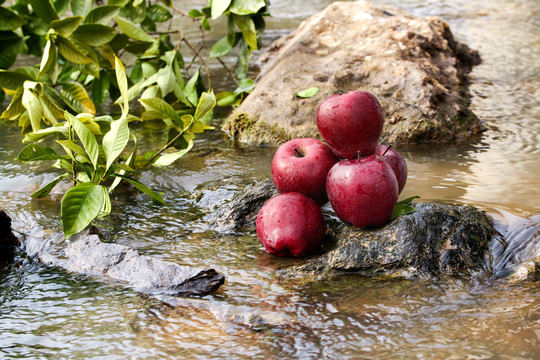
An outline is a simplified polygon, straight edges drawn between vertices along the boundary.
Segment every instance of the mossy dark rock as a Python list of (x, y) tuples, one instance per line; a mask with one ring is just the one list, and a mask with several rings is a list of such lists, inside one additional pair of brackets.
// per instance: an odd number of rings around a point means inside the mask
[[(432, 202), (414, 203), (416, 211), (399, 217), (380, 229), (361, 229), (336, 221), (329, 221), (324, 243), (320, 253), (311, 257), (302, 265), (280, 270), (279, 275), (283, 277), (299, 277), (320, 278), (347, 273), (356, 273), (372, 276), (396, 277), (412, 279), (454, 275), (478, 269), (484, 266), (484, 258), (488, 252), (489, 243), (496, 232), (493, 226), (491, 218), (481, 211), (471, 206), (443, 204)], [(259, 182), (240, 191), (234, 199), (213, 214), (213, 223), (219, 231), (219, 225), (226, 231), (236, 230), (255, 231), (255, 219), (260, 208), (265, 201), (277, 193), (273, 187), (271, 180)]]
[[(295, 137), (319, 137), (316, 125), (316, 108), (325, 98), (336, 93), (357, 90), (369, 91), (379, 99), (385, 112), (385, 121), (381, 141), (393, 143), (439, 143), (469, 140), (480, 135), (484, 128), (481, 122), (469, 108), (470, 100), (468, 86), (470, 69), (481, 61), (478, 53), (455, 40), (448, 24), (437, 17), (418, 18), (396, 8), (359, 1), (333, 3), (324, 10), (302, 23), (296, 31), (275, 41), (260, 59), (262, 65), (256, 88), (224, 124), (224, 129), (244, 142), (278, 144)], [(310, 87), (319, 87), (319, 92), (311, 98), (298, 98), (295, 93)]]
[(272, 181), (269, 179), (255, 183), (238, 192), (236, 196), (229, 202), (228, 202), (209, 215), (209, 221), (212, 228), (218, 231), (222, 232), (255, 231), (255, 223), (258, 213), (264, 202), (273, 196), (278, 194)]
[(0, 261), (9, 261), (13, 259), (15, 252), (16, 248), (20, 246), (20, 242), (18, 238), (13, 234), (11, 226), (11, 219), (4, 210), (0, 209)]
[(369, 229), (365, 230), (343, 224), (327, 232), (330, 249), (324, 254), (309, 260), (303, 265), (280, 271), (282, 276), (308, 276), (323, 277), (345, 273), (358, 273), (371, 276), (382, 276), (409, 278), (429, 278), (442, 276), (455, 275), (482, 267), (489, 244), (495, 232), (490, 218), (476, 208), (465, 205), (460, 206), (435, 203), (417, 203), (415, 212), (402, 216), (379, 229)]

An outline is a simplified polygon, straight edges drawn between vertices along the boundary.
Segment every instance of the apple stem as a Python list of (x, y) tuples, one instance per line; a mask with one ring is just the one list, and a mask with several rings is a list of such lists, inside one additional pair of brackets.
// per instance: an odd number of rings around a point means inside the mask
[(392, 145), (388, 145), (386, 150), (385, 151), (381, 156), (384, 156), (392, 147)]
[(357, 160), (360, 161), (361, 157), (361, 152), (359, 151), (357, 151)]
[(306, 155), (302, 153), (296, 148), (298, 147), (294, 147), (293, 149), (296, 153), (298, 156), (299, 157), (303, 157)]

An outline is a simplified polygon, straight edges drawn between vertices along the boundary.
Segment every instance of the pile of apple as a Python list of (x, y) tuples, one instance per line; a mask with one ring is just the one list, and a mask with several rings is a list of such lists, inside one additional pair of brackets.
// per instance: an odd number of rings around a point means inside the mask
[(327, 144), (313, 138), (298, 138), (290, 140), (279, 147), (274, 156), (271, 167), (272, 178), (276, 188), (280, 194), (270, 199), (262, 206), (256, 221), (256, 231), (261, 242), (269, 253), (280, 256), (305, 256), (316, 250), (323, 240), (325, 229), (324, 219), (320, 207), (329, 201), (337, 216), (343, 221), (361, 228), (382, 226), (388, 222), (407, 179), (407, 165), (402, 156), (390, 146), (379, 145), (378, 141), (382, 130), (384, 117), (382, 107), (374, 95), (364, 91), (355, 91), (331, 96), (321, 103), (317, 110), (317, 124), (319, 132)]

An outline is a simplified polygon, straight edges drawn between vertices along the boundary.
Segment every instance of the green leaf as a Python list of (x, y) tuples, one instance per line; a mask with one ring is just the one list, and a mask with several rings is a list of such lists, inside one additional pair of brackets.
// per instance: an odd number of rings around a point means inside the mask
[(170, 20), (173, 16), (168, 8), (161, 4), (157, 3), (158, 4), (154, 4), (147, 8), (146, 12), (148, 17), (152, 20), (156, 22), (164, 22)]
[(84, 87), (80, 83), (74, 82), (67, 82), (62, 84), (61, 97), (75, 112), (80, 113), (86, 113), (95, 114), (96, 110), (94, 104), (88, 95)]
[(232, 4), (229, 9), (233, 14), (240, 15), (250, 15), (255, 14), (264, 7), (266, 6), (265, 0), (233, 0)]
[(32, 198), (42, 198), (47, 196), (50, 192), (62, 179), (67, 178), (68, 178), (68, 174), (65, 173), (57, 177), (33, 193), (31, 195)]
[(244, 39), (251, 50), (256, 50), (259, 48), (258, 43), (257, 32), (252, 18), (248, 16), (233, 15), (233, 19), (235, 23), (241, 31)]
[(50, 0), (28, 0), (35, 14), (40, 18), (47, 24), (49, 24), (53, 21), (58, 19), (58, 16), (54, 7)]
[(56, 142), (62, 146), (66, 152), (71, 157), (72, 153), (78, 155), (84, 159), (89, 162), (91, 162), (86, 152), (83, 147), (80, 146), (71, 140), (56, 140)]
[(22, 86), (18, 87), (14, 94), (11, 102), (6, 110), (1, 114), (0, 118), (5, 119), (10, 119), (19, 116), (24, 110), (24, 108), (22, 104), (22, 96), (24, 91), (24, 87)]
[(57, 47), (58, 45), (58, 50), (62, 56), (73, 63), (78, 64), (89, 64), (95, 62), (91, 58), (84, 54), (84, 52), (71, 41), (63, 37), (57, 37), (56, 42)]
[(238, 94), (247, 93), (251, 93), (252, 91), (255, 87), (256, 83), (252, 79), (246, 78), (239, 81), (238, 86), (233, 93)]
[(192, 105), (193, 106), (197, 106), (198, 102), (197, 84), (199, 80), (200, 75), (200, 71), (199, 68), (196, 72), (190, 79), (186, 85), (184, 91), (185, 95), (187, 99)]
[(418, 196), (413, 196), (398, 202), (397, 202), (392, 215), (390, 218), (395, 219), (400, 216), (408, 214), (413, 212), (417, 209), (410, 205), (413, 200), (417, 198), (421, 198)]
[(32, 161), (49, 160), (57, 160), (61, 158), (61, 156), (57, 154), (54, 150), (48, 147), (42, 146), (35, 144), (29, 144), (23, 148), (17, 157), (20, 162), (24, 163)]
[(108, 26), (100, 24), (83, 24), (76, 29), (72, 35), (74, 39), (86, 45), (93, 46), (99, 46), (108, 43), (114, 39), (117, 34), (117, 31)]
[(25, 22), (23, 18), (22, 18), (14, 12), (2, 6), (0, 9), (0, 31), (9, 31), (14, 30), (22, 26)]
[(108, 74), (104, 71), (101, 71), (99, 78), (95, 78), (92, 82), (91, 89), (91, 99), (95, 105), (102, 105), (105, 101), (109, 92), (110, 82)]
[[(17, 36), (11, 32), (5, 32), (3, 35), (0, 31), (0, 44), (2, 44), (0, 52), (0, 69), (7, 69), (11, 67), (15, 62), (19, 54), (25, 51), (27, 45), (23, 39)], [(6, 36), (4, 35), (9, 34)]]
[(88, 13), (92, 8), (92, 0), (71, 0), (71, 8), (74, 15), (84, 15)]
[(118, 174), (114, 174), (114, 176), (118, 177), (134, 186), (136, 188), (152, 198), (153, 200), (165, 205), (165, 202), (160, 194), (150, 189), (150, 188), (138, 181), (130, 178), (123, 175)]
[[(125, 164), (122, 164), (132, 168), (134, 165), (137, 152), (138, 142), (137, 137), (131, 133), (130, 137), (133, 141), (134, 142), (133, 149)], [(109, 193), (110, 193), (117, 187), (121, 180), (121, 178), (116, 176), (113, 182), (109, 188)], [(123, 169), (119, 169), (121, 170), (117, 173), (120, 175), (124, 175), (127, 170)], [(116, 166), (115, 169), (116, 171)]]
[(229, 91), (226, 91), (216, 94), (216, 104), (219, 106), (225, 107), (226, 106), (230, 106), (234, 104), (237, 98), (237, 94), (234, 93)]
[(317, 94), (319, 90), (319, 88), (317, 87), (310, 87), (310, 88), (303, 90), (297, 93), (296, 96), (302, 98), (309, 98)]
[(173, 107), (163, 100), (158, 98), (147, 98), (145, 99), (140, 99), (138, 100), (144, 107), (146, 111), (151, 111), (155, 112), (159, 114), (164, 118), (168, 118), (179, 122), (181, 121), (180, 116), (176, 112)]
[(31, 127), (34, 132), (39, 130), (41, 128), (42, 110), (41, 104), (38, 96), (32, 88), (26, 88), (26, 86), (22, 96), (22, 105), (27, 111), (30, 118)]
[(101, 24), (106, 25), (120, 12), (120, 7), (118, 6), (102, 5), (104, 6), (99, 6), (91, 10), (85, 17), (82, 24)]
[(205, 117), (216, 105), (216, 98), (212, 92), (203, 92), (200, 97), (194, 116), (194, 121), (199, 121)]
[(196, 9), (193, 9), (188, 12), (190, 13), (188, 13), (191, 18), (197, 18), (202, 17), (205, 15), (202, 12)]
[(131, 38), (141, 41), (146, 42), (154, 42), (154, 39), (143, 30), (133, 23), (129, 21), (118, 16), (116, 16), (115, 19), (118, 25), (123, 32), (125, 34)]
[(120, 91), (120, 95), (121, 95), (123, 99), (123, 103), (122, 114), (126, 116), (129, 111), (128, 85), (128, 83), (124, 65), (117, 56), (115, 56), (115, 71), (118, 87)]
[(69, 6), (70, 0), (53, 0), (53, 4), (55, 9), (56, 9), (56, 13), (60, 16), (61, 15), (67, 10)]
[[(51, 67), (57, 64), (57, 51), (56, 47), (52, 44), (51, 40), (48, 40), (43, 51), (43, 54), (40, 65), (40, 69), (37, 77), (38, 79), (46, 73), (48, 72)], [(51, 82), (54, 83), (56, 82), (57, 74), (53, 74), (53, 76), (51, 76)], [(57, 71), (52, 71), (54, 73)], [(58, 69), (56, 66), (56, 70)]]
[(23, 86), (24, 82), (28, 80), (31, 81), (36, 80), (30, 76), (26, 74), (15, 71), (0, 70), (0, 86), (6, 89), (15, 90), (20, 87)]
[(69, 129), (63, 125), (58, 126), (48, 127), (35, 132), (26, 133), (23, 142), (28, 143), (37, 141), (49, 135), (54, 134), (62, 134), (66, 139), (69, 135)]
[(88, 155), (88, 157), (95, 168), (97, 168), (99, 155), (99, 147), (96, 139), (92, 132), (77, 118), (66, 111), (65, 113), (66, 119), (70, 123), (82, 144)]
[(63, 112), (58, 109), (54, 103), (44, 94), (38, 98), (40, 102), (42, 111), (42, 116), (45, 120), (46, 125), (48, 123), (55, 125), (58, 123), (58, 119), (63, 119)]
[(111, 164), (115, 162), (119, 155), (123, 152), (129, 141), (130, 135), (127, 119), (126, 117), (121, 117), (120, 119), (112, 122), (110, 130), (103, 138), (102, 144), (106, 159), (106, 171), (110, 168)]
[(189, 140), (187, 148), (173, 153), (169, 153), (162, 155), (153, 162), (152, 165), (158, 167), (162, 167), (170, 165), (190, 151), (193, 146), (193, 140)]
[(249, 64), (252, 53), (252, 51), (243, 39), (240, 43), (240, 50), (238, 54), (236, 75), (238, 79), (246, 79), (248, 72), (249, 68)]
[(173, 91), (176, 83), (176, 78), (171, 66), (167, 66), (162, 68), (158, 71), (156, 81), (160, 88), (163, 96), (165, 96)]
[(55, 20), (51, 22), (50, 27), (55, 30), (57, 34), (63, 37), (69, 37), (77, 28), (82, 21), (83, 17), (81, 16), (70, 16), (72, 17), (67, 17), (63, 19)]
[(225, 36), (214, 44), (211, 49), (209, 57), (214, 58), (223, 56), (229, 53), (233, 48), (233, 44), (230, 43), (227, 36)]
[(231, 0), (212, 0), (211, 5), (211, 16), (214, 20), (220, 17), (227, 9), (231, 3)]
[(61, 207), (61, 219), (66, 239), (68, 239), (73, 235), (82, 231), (98, 216), (103, 207), (107, 193), (105, 186), (89, 183), (80, 183), (67, 191), (62, 200)]

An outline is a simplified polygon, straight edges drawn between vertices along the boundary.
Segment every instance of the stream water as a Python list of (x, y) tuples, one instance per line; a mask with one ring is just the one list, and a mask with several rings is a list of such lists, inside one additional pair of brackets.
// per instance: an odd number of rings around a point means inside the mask
[[(133, 247), (142, 253), (186, 265), (212, 267), (226, 276), (226, 283), (217, 293), (204, 297), (218, 308), (234, 307), (264, 311), (289, 317), (289, 325), (251, 327), (218, 320), (209, 312), (187, 306), (171, 307), (120, 286), (50, 268), (28, 259), (17, 265), (0, 265), (0, 358), (71, 358), (138, 359), (190, 358), (279, 359), (285, 358), (320, 359), (404, 358), (435, 359), (540, 359), (540, 282), (516, 282), (490, 275), (505, 271), (540, 250), (540, 163), (540, 3), (536, 0), (386, 0), (374, 2), (397, 6), (420, 16), (438, 15), (450, 24), (455, 37), (480, 52), (484, 62), (472, 71), (472, 108), (489, 128), (480, 143), (458, 146), (411, 146), (398, 148), (409, 164), (409, 180), (401, 197), (419, 195), (425, 200), (446, 200), (478, 206), (496, 219), (506, 244), (494, 244), (487, 272), (479, 272), (466, 277), (434, 281), (381, 281), (351, 275), (306, 285), (274, 279), (274, 269), (292, 264), (295, 260), (274, 258), (263, 251), (254, 233), (226, 235), (211, 230), (205, 217), (215, 206), (230, 199), (235, 191), (247, 183), (270, 177), (270, 164), (275, 148), (239, 144), (217, 130), (198, 138), (194, 150), (170, 168), (146, 170), (141, 181), (165, 193), (167, 208), (152, 204), (146, 196), (121, 192), (113, 199), (113, 214), (97, 223), (107, 240)], [(59, 228), (59, 193), (42, 200), (30, 200), (31, 192), (56, 175), (44, 165), (20, 164), (14, 158), (22, 147), (17, 129), (0, 126), (0, 205), (14, 220), (17, 231), (36, 232)], [(295, 28), (305, 18), (323, 9), (331, 1), (271, 0), (266, 43)], [(141, 142), (150, 146), (158, 138), (138, 129)]]

